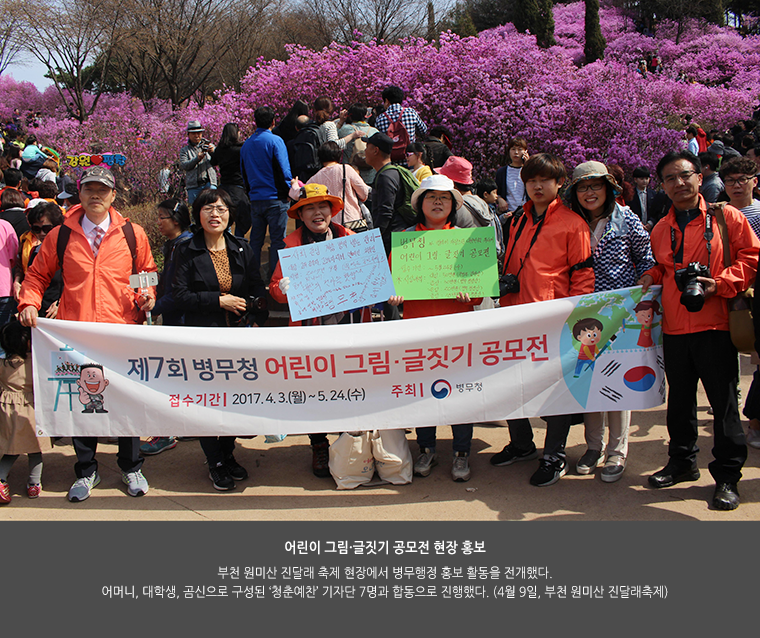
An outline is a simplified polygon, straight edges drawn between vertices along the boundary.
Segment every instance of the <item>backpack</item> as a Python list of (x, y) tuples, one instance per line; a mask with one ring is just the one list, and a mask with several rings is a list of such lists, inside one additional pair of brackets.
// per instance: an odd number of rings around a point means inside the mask
[(412, 208), (411, 201), (412, 194), (419, 186), (419, 182), (409, 170), (403, 167), (389, 163), (378, 171), (378, 175), (388, 170), (394, 170), (398, 171), (400, 179), (400, 189), (403, 189), (403, 203), (394, 210), (394, 214), (398, 214), (403, 219), (405, 223), (412, 224), (416, 222), (417, 215), (416, 211)]
[(371, 167), (366, 160), (366, 151), (367, 143), (362, 140), (362, 138), (354, 139), (352, 152), (349, 163), (360, 171), (365, 171), (371, 169)]
[(386, 134), (393, 140), (393, 145), (391, 153), (391, 160), (395, 162), (399, 162), (405, 159), (406, 149), (410, 142), (410, 137), (408, 132), (403, 123), (403, 114), (405, 110), (403, 107), (398, 116), (398, 119), (394, 121), (386, 114), (390, 123)]
[(292, 175), (305, 183), (322, 168), (318, 156), (318, 148), (327, 140), (322, 128), (317, 124), (312, 122), (299, 131), (298, 135), (287, 144), (289, 160)]

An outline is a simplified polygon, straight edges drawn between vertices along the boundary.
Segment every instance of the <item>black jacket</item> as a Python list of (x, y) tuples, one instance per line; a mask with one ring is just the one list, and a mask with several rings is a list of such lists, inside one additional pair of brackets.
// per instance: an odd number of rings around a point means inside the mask
[(26, 232), (31, 230), (27, 217), (23, 208), (10, 208), (0, 212), (0, 219), (7, 221), (13, 226), (14, 230), (19, 238)]
[[(238, 318), (234, 313), (228, 313), (219, 307), (220, 292), (218, 279), (201, 230), (195, 233), (192, 239), (181, 248), (173, 282), (173, 294), (176, 307), (184, 311), (184, 323), (188, 326), (210, 326), (224, 327), (235, 324)], [(232, 287), (229, 294), (244, 298), (259, 297), (265, 295), (265, 287), (253, 259), (253, 252), (248, 242), (224, 232), (232, 277)]]
[[(656, 191), (649, 186), (647, 189), (647, 222), (653, 226), (663, 217), (667, 214), (672, 203), (663, 191)], [(631, 209), (643, 222), (642, 215), (641, 204), (635, 188), (633, 198), (627, 204)]]
[(223, 148), (218, 148), (211, 154), (210, 159), (211, 164), (219, 167), (220, 171), (220, 177), (219, 182), (220, 186), (234, 186), (245, 187), (244, 179), (242, 175), (240, 157), (241, 144)]

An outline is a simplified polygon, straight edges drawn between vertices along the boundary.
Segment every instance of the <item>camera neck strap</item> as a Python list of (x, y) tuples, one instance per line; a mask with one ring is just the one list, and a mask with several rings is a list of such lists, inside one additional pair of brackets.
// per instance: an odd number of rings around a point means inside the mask
[[(711, 241), (714, 237), (713, 226), (713, 215), (709, 210), (706, 214), (705, 231), (703, 236), (705, 240), (708, 255), (707, 264), (708, 273), (710, 272), (711, 250)], [(676, 240), (675, 229), (671, 226), (670, 232), (671, 234), (671, 248), (673, 255), (674, 268), (677, 263), (683, 263), (683, 251), (685, 239), (685, 226), (682, 232), (681, 246), (676, 250)], [(679, 253), (681, 256), (681, 260), (676, 260)]]
[[(519, 269), (515, 275), (519, 277), (532, 248), (536, 241), (543, 226), (546, 216), (546, 211), (544, 214), (536, 225), (536, 230), (532, 238), (527, 251), (522, 261)], [(505, 270), (509, 264), (516, 245), (527, 223), (527, 214), (523, 213), (521, 222), (518, 228), (516, 236), (508, 257), (505, 263)]]

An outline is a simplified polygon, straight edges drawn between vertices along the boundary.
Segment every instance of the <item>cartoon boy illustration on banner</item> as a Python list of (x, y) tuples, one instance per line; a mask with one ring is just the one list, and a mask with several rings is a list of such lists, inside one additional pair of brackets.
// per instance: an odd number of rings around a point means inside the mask
[(103, 393), (109, 384), (109, 380), (105, 379), (102, 365), (91, 363), (80, 366), (80, 377), (76, 384), (79, 386), (79, 400), (84, 406), (82, 413), (109, 413), (104, 408), (104, 400)]
[(574, 379), (579, 377), (584, 365), (586, 365), (586, 369), (593, 369), (596, 358), (599, 353), (599, 349), (597, 345), (601, 339), (601, 334), (604, 328), (602, 322), (595, 318), (585, 318), (577, 321), (572, 330), (573, 338), (580, 342), (579, 352), (574, 374)]

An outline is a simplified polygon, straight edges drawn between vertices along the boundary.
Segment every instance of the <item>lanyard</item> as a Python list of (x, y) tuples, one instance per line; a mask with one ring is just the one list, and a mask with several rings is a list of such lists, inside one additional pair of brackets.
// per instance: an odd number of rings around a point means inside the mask
[[(528, 249), (522, 261), (519, 269), (515, 276), (519, 276), (522, 270), (532, 248), (537, 239), (546, 218), (547, 212), (545, 212), (538, 223), (535, 233), (532, 238)], [(516, 245), (527, 223), (527, 213), (523, 212), (523, 218), (519, 227), (513, 244), (508, 257), (505, 263), (505, 270), (511, 260), (511, 258)]]
[[(710, 270), (711, 252), (711, 241), (714, 235), (712, 227), (712, 223), (713, 217), (709, 210), (706, 215), (704, 238), (706, 242), (706, 246), (708, 254), (707, 264), (708, 274)], [(677, 262), (676, 259), (676, 254), (681, 253), (682, 259), (680, 263), (683, 263), (683, 252), (685, 237), (685, 226), (682, 234), (681, 245), (676, 251), (676, 243), (675, 230), (671, 225), (671, 248), (673, 255), (674, 269)]]

